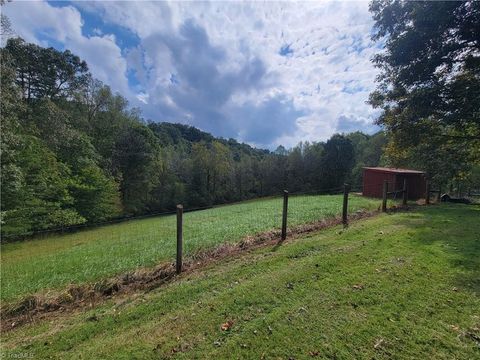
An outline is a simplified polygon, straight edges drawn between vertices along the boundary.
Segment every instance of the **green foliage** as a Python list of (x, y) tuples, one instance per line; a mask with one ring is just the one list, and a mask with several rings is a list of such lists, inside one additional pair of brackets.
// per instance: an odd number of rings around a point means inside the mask
[(88, 69), (87, 64), (68, 50), (62, 52), (58, 51), (53, 48), (43, 48), (37, 45), (29, 43), (25, 43), (23, 39), (17, 38), (12, 38), (7, 41), (5, 48), (8, 53), (12, 55), (13, 63), (16, 73), (16, 84), (20, 88), (22, 95), (26, 100), (39, 99), (46, 97), (51, 99), (71, 96), (85, 84)]
[(371, 94), (370, 103), (384, 111), (378, 122), (385, 127), (390, 140), (387, 153), (390, 161), (396, 165), (409, 164), (428, 171), (432, 179), (441, 184), (469, 170), (472, 164), (480, 162), (480, 13), (480, 3), (475, 1), (455, 2), (430, 2), (374, 1), (369, 5), (375, 21), (376, 32), (373, 38), (385, 43), (385, 51), (375, 57), (374, 62), (381, 70), (376, 91)]
[[(52, 61), (57, 60), (61, 63), (52, 67), (48, 76), (56, 77), (58, 93), (41, 93), (54, 83), (45, 84), (42, 76), (47, 77), (46, 73), (28, 74), (32, 77), (22, 84), (22, 75), (26, 70), (22, 66), (33, 66), (33, 61), (44, 49), (18, 40), (11, 40), (1, 52), (2, 58), (2, 150), (2, 236), (18, 236), (45, 229), (58, 228), (81, 224), (88, 220), (94, 222), (118, 215), (119, 199), (116, 183), (105, 175), (97, 165), (100, 157), (86, 134), (76, 128), (70, 111), (65, 100), (60, 101), (57, 97), (70, 95), (80, 84), (74, 69), (67, 66), (65, 62), (72, 62), (83, 67), (77, 58), (68, 53), (60, 53), (49, 49), (48, 53)], [(58, 60), (64, 55), (66, 59)], [(61, 86), (58, 81), (65, 82)], [(35, 87), (41, 88), (38, 92)]]
[[(7, 182), (8, 187), (6, 193), (8, 197), (2, 205), (2, 233), (6, 236), (27, 233), (38, 230), (82, 224), (86, 220), (72, 207), (74, 200), (68, 190), (70, 175), (68, 167), (58, 161), (53, 153), (38, 139), (32, 136), (24, 136), (18, 152), (17, 171), (14, 186)], [(2, 184), (2, 196), (4, 191), (4, 184)]]
[(98, 166), (92, 164), (84, 166), (80, 169), (69, 187), (71, 194), (75, 200), (73, 205), (80, 215), (89, 221), (94, 223), (102, 221), (121, 214), (121, 208), (118, 186), (114, 179), (107, 177)]
[(362, 185), (363, 167), (372, 167), (381, 165), (385, 165), (382, 157), (383, 153), (383, 150), (387, 143), (387, 139), (384, 132), (381, 131), (373, 135), (367, 135), (360, 132), (356, 132), (346, 135), (353, 145), (355, 157), (354, 166), (352, 170), (351, 176), (348, 182), (356, 186)]
[(326, 187), (335, 188), (343, 185), (344, 182), (350, 174), (354, 164), (354, 149), (350, 140), (342, 135), (335, 135), (330, 139), (328, 140), (324, 147), (325, 156), (322, 159), (322, 174), (325, 179)]
[(21, 185), (23, 175), (18, 163), (18, 152), (20, 151), (22, 140), (19, 133), (20, 125), (19, 119), (26, 110), (21, 100), (17, 88), (12, 84), (16, 74), (9, 65), (11, 58), (2, 51), (0, 64), (1, 68), (0, 74), (1, 80), (0, 113), (1, 113), (0, 129), (1, 173), (0, 171), (2, 189), (1, 198), (1, 209), (5, 209), (8, 204), (14, 202)]
[(152, 190), (158, 182), (156, 174), (161, 167), (161, 160), (158, 142), (152, 131), (148, 128), (139, 124), (135, 124), (123, 131), (120, 135), (115, 144), (112, 161), (117, 170), (121, 173), (120, 189), (122, 194), (122, 201), (126, 212), (136, 214), (147, 212)]
[(161, 144), (165, 146), (172, 145), (177, 145), (182, 143), (186, 145), (203, 141), (206, 142), (212, 142), (215, 138), (210, 134), (202, 131), (191, 126), (181, 124), (161, 123), (151, 123), (147, 126), (149, 126), (159, 139)]
[[(232, 139), (217, 138), (191, 126), (166, 123), (145, 123), (136, 109), (131, 109), (124, 97), (111, 92), (110, 88), (92, 77), (83, 61), (69, 52), (43, 48), (18, 38), (9, 40), (2, 50), (2, 164), (2, 235), (16, 235), (87, 222), (98, 223), (112, 218), (170, 211), (180, 202), (187, 208), (199, 207), (279, 194), (286, 188), (291, 192), (327, 189), (340, 186), (349, 179), (354, 160), (352, 144), (346, 137), (336, 135), (326, 143), (302, 143), (290, 150), (280, 147), (274, 152), (255, 148)], [(368, 143), (357, 149), (365, 153), (359, 159), (368, 158), (368, 148), (376, 145)]]

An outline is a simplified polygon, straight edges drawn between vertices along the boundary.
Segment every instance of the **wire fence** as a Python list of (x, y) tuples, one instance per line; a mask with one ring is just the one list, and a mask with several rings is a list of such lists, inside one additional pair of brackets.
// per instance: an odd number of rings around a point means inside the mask
[[(54, 288), (71, 283), (81, 283), (103, 278), (145, 267), (150, 267), (163, 262), (175, 261), (178, 252), (177, 245), (178, 236), (176, 211), (169, 211), (122, 219), (117, 219), (100, 223), (63, 228), (49, 229), (35, 234), (32, 240), (12, 243), (2, 243), (2, 298), (12, 298), (22, 294), (29, 294), (47, 288)], [(288, 229), (322, 220), (341, 216), (344, 204), (344, 186), (288, 193), (288, 203), (287, 214), (284, 213), (284, 195), (279, 195), (236, 203), (211, 206), (184, 208), (182, 215), (182, 256), (191, 257), (201, 251), (214, 248), (222, 244), (231, 244), (238, 243), (243, 239), (271, 232), (280, 239), (283, 217), (287, 216), (287, 225)], [(380, 199), (374, 199), (347, 193), (348, 198), (348, 213), (378, 210), (380, 206)]]
[[(151, 218), (168, 216), (176, 214), (176, 210), (168, 210), (159, 212), (151, 212), (147, 214), (118, 217), (100, 222), (88, 222), (74, 225), (54, 227), (40, 230), (33, 230), (10, 234), (6, 233), (2, 234), (2, 242), (6, 242), (60, 234), (71, 233), (83, 230), (89, 230), (110, 225), (125, 223), (129, 223), (133, 221)], [(266, 201), (277, 199), (281, 199), (282, 195), (271, 196), (252, 199), (229, 203), (216, 204), (205, 206), (194, 206), (184, 208), (183, 213), (194, 212), (204, 210), (211, 210), (228, 206), (246, 204), (253, 202)], [(309, 196), (330, 195), (341, 194), (343, 191), (343, 186), (337, 186), (335, 187), (311, 190), (290, 192), (290, 196)], [(362, 186), (358, 185), (350, 187), (350, 192), (358, 193), (362, 193), (364, 189), (372, 187), (381, 188), (384, 184), (371, 184)], [(314, 206), (309, 208), (308, 197), (303, 200), (301, 207), (310, 212), (317, 208)], [(257, 210), (264, 210), (271, 211), (270, 207), (265, 208), (257, 207)], [(8, 221), (15, 221), (15, 217), (9, 217)]]
[[(100, 222), (89, 222), (67, 226), (61, 226), (38, 230), (25, 231), (23, 232), (8, 234), (6, 233), (2, 234), (2, 242), (21, 240), (28, 238), (40, 237), (44, 235), (69, 233), (81, 230), (88, 230), (99, 227), (155, 217), (167, 216), (176, 214), (176, 210), (166, 210), (168, 211), (155, 212), (151, 212), (147, 214), (127, 216), (118, 217)], [(206, 206), (193, 206), (184, 208), (183, 213), (205, 210), (209, 210), (229, 206), (273, 199), (280, 199), (282, 195), (274, 195), (265, 197), (257, 198), (246, 200), (228, 203), (215, 204)], [(333, 194), (341, 192), (342, 187), (337, 187), (333, 188), (293, 192), (291, 195), (314, 195)], [(8, 221), (16, 221), (15, 217), (8, 217)]]
[[(168, 211), (152, 212), (147, 214), (131, 216), (123, 216), (99, 222), (88, 222), (81, 224), (56, 227), (39, 230), (34, 230), (17, 233), (2, 233), (2, 242), (7, 242), (41, 237), (75, 232), (82, 230), (89, 230), (100, 227), (156, 217), (162, 217), (175, 214), (177, 210), (166, 210)], [(266, 197), (240, 201), (231, 203), (217, 204), (205, 206), (195, 206), (183, 208), (184, 213), (205, 210), (211, 210), (227, 206), (238, 205), (252, 202), (265, 201), (276, 199), (281, 199), (282, 195), (275, 195)], [(335, 195), (343, 192), (343, 185), (334, 187), (312, 190), (291, 192), (289, 196), (302, 196)], [(373, 188), (378, 189), (382, 189), (384, 183), (357, 185), (350, 186), (350, 192), (363, 194), (367, 190)], [(312, 212), (319, 209), (315, 206), (309, 208), (308, 197), (302, 200), (302, 205), (298, 207), (303, 209), (308, 212)], [(395, 190), (392, 197), (395, 201), (403, 190)], [(10, 217), (8, 221), (15, 221), (15, 218)], [(259, 208), (257, 209), (270, 211), (270, 208), (263, 209)]]

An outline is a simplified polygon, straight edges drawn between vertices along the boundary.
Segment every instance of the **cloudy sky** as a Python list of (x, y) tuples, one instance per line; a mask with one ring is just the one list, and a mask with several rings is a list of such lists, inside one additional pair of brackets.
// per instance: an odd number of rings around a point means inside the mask
[(378, 129), (372, 124), (377, 114), (365, 101), (373, 88), (376, 72), (369, 60), (381, 47), (370, 40), (373, 22), (369, 13), (367, 2), (171, 2), (74, 2), (29, 2), (16, 0), (1, 8), (11, 20), (15, 33), (28, 41), (61, 49), (69, 49), (86, 60), (93, 75), (127, 98), (132, 106), (140, 107), (146, 119), (190, 124), (218, 136), (231, 137), (258, 146), (272, 149), (280, 144), (290, 147), (301, 141), (318, 141), (328, 139), (333, 133), (360, 130), (370, 133)]

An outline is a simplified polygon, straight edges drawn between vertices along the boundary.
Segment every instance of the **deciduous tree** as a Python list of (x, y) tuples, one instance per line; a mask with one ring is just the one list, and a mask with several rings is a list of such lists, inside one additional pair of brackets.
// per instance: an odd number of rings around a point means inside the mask
[[(430, 2), (375, 0), (369, 5), (375, 21), (374, 39), (385, 44), (385, 49), (373, 59), (380, 72), (377, 89), (370, 95), (370, 103), (375, 107), (383, 109), (383, 113), (377, 122), (385, 127), (389, 138), (388, 154), (394, 164), (413, 162), (424, 169), (428, 169), (432, 177), (442, 177), (442, 173), (456, 174), (479, 161), (480, 135), (480, 3), (475, 1)], [(435, 167), (430, 166), (435, 157)]]

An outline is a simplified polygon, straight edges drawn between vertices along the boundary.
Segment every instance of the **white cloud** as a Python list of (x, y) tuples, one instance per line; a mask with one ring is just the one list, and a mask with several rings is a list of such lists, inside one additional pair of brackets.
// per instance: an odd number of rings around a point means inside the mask
[(68, 37), (76, 37), (81, 36), (81, 31), (82, 21), (80, 13), (73, 7), (68, 6), (60, 8), (54, 8), (45, 2), (14, 2), (7, 3), (2, 7), (2, 11), (9, 17), (12, 23), (13, 29), (17, 35), (23, 37), (26, 41), (39, 43), (45, 46), (49, 45), (44, 41), (40, 40), (39, 36), (45, 36), (52, 37), (61, 42), (65, 42)]
[[(252, 143), (274, 147), (281, 143), (290, 146), (305, 140), (313, 141), (324, 140), (348, 124), (349, 128), (368, 129), (377, 113), (365, 102), (374, 86), (374, 79), (377, 73), (370, 61), (376, 49), (370, 39), (372, 21), (367, 2), (265, 2), (172, 2), (76, 2), (75, 6), (92, 15), (100, 15), (105, 22), (126, 28), (140, 38), (140, 45), (120, 50), (114, 37), (105, 33), (98, 25), (98, 36), (86, 37), (81, 34), (82, 18), (73, 6), (54, 7), (44, 3), (36, 4), (38, 14), (30, 24), (21, 14), (13, 20), (14, 24), (23, 21), (22, 30), (26, 37), (40, 42), (36, 35), (48, 25), (56, 38), (84, 58), (90, 64), (94, 74), (141, 106), (147, 116), (156, 120), (170, 120), (190, 123), (218, 135), (235, 137)], [(139, 84), (129, 90), (125, 74), (127, 70), (133, 71)], [(280, 56), (280, 49), (287, 45), (291, 52), (286, 56)], [(283, 124), (284, 132), (276, 133), (276, 128)], [(60, 21), (53, 15), (63, 16)], [(264, 134), (263, 141), (258, 134)]]
[(33, 42), (45, 46), (52, 46), (51, 39), (67, 48), (87, 62), (92, 73), (99, 79), (108, 84), (115, 90), (120, 92), (126, 96), (131, 96), (126, 75), (127, 64), (113, 34), (94, 36), (83, 36), (82, 31), (83, 22), (80, 12), (72, 6), (55, 7), (45, 2), (19, 2), (8, 3), (4, 6), (6, 15), (10, 18), (15, 33), (29, 42)]

